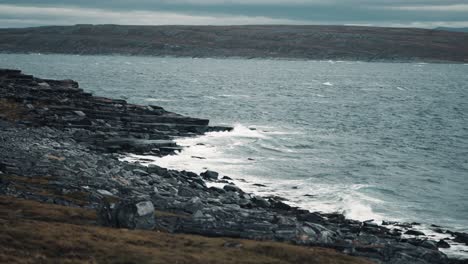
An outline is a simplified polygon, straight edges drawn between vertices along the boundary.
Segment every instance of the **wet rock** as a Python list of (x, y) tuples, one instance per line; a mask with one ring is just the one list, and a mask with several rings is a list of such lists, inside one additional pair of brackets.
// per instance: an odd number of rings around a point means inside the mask
[(298, 220), (303, 221), (315, 223), (319, 223), (324, 222), (325, 219), (320, 215), (316, 213), (306, 212), (304, 212), (297, 215)]
[(243, 191), (238, 187), (234, 185), (225, 185), (223, 188), (224, 190), (228, 192), (232, 192), (243, 193)]
[(439, 240), (436, 245), (437, 245), (438, 248), (449, 248), (451, 247), (450, 244), (449, 244), (444, 240)]
[(271, 204), (265, 199), (261, 197), (257, 196), (256, 196), (251, 199), (251, 200), (254, 205), (260, 207), (267, 208), (271, 206)]
[(199, 175), (201, 176), (205, 179), (213, 181), (218, 179), (219, 174), (217, 172), (208, 170), (204, 172)]
[(454, 233), (455, 237), (454, 241), (456, 242), (463, 243), (467, 245), (468, 245), (468, 234), (466, 233), (456, 232)]
[(382, 221), (382, 225), (385, 225), (383, 226), (388, 225), (394, 225), (398, 224), (398, 222), (392, 221)]
[(415, 230), (409, 230), (407, 231), (403, 234), (409, 235), (420, 236), (424, 236), (425, 234), (423, 232)]
[(420, 246), (433, 250), (438, 250), (438, 243), (434, 241), (426, 240), (425, 240), (418, 245), (419, 246)]

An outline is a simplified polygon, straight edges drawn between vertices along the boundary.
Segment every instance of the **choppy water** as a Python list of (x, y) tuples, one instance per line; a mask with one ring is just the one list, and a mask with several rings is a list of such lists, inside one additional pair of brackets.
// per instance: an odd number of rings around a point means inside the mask
[[(187, 169), (199, 172), (208, 168), (237, 179), (241, 187), (257, 193), (282, 195), (292, 203), (312, 210), (344, 212), (348, 217), (362, 220), (381, 219), (438, 224), (455, 230), (468, 231), (468, 65), (400, 63), (396, 64), (378, 63), (224, 59), (163, 58), (111, 56), (31, 55), (12, 55), (0, 54), (0, 67), (14, 67), (39, 76), (54, 78), (71, 78), (80, 82), (81, 87), (100, 95), (126, 99), (135, 103), (160, 105), (169, 110), (197, 117), (209, 118), (213, 124), (235, 125), (234, 132), (211, 133), (200, 138), (180, 139), (179, 143), (188, 147), (181, 154), (156, 160), (158, 164), (177, 169)], [(263, 184), (267, 187), (257, 187), (253, 183)]]

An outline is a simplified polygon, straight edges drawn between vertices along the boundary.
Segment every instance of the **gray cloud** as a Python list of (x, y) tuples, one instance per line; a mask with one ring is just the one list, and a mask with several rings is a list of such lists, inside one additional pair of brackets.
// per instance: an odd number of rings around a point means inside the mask
[(131, 0), (103, 0), (99, 1), (91, 0), (46, 0), (38, 2), (31, 0), (0, 0), (0, 26), (4, 27), (58, 24), (91, 23), (138, 24), (206, 24), (218, 25), (239, 24), (353, 24), (387, 26), (420, 27), (452, 26), (457, 27), (468, 27), (468, 5), (467, 0), (291, 0), (287, 1), (281, 0)]

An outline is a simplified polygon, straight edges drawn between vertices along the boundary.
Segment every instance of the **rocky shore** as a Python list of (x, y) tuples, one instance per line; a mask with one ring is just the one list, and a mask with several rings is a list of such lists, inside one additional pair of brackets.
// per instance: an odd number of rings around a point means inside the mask
[[(154, 165), (145, 166), (139, 163), (128, 163), (120, 159), (129, 153), (160, 155), (170, 155), (181, 148), (171, 140), (177, 137), (195, 136), (211, 131), (229, 130), (231, 128), (209, 126), (209, 120), (187, 117), (169, 112), (157, 106), (144, 106), (129, 104), (125, 101), (93, 96), (79, 88), (78, 83), (67, 79), (62, 81), (43, 79), (24, 74), (17, 70), (0, 69), (0, 194), (24, 199), (76, 208), (96, 209), (100, 225), (119, 228), (157, 230), (173, 233), (196, 234), (213, 237), (227, 237), (257, 240), (272, 240), (306, 246), (317, 246), (331, 248), (350, 255), (364, 257), (378, 263), (467, 263), (461, 260), (450, 259), (437, 248), (450, 246), (445, 240), (436, 241), (418, 238), (421, 234), (411, 228), (412, 224), (399, 224), (401, 229), (390, 229), (370, 221), (363, 222), (347, 219), (339, 213), (327, 214), (312, 212), (289, 206), (278, 197), (261, 197), (246, 193), (232, 183), (229, 178), (212, 171), (208, 171), (199, 175), (191, 172), (170, 170)], [(439, 230), (452, 236), (455, 241), (468, 244), (468, 234)], [(224, 183), (224, 188), (208, 187), (209, 182)], [(402, 232), (412, 237), (402, 237)]]

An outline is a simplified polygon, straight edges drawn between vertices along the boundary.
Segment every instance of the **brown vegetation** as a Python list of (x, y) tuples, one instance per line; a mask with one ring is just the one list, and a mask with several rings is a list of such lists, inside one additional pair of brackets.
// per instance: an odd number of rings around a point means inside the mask
[(89, 202), (89, 194), (80, 190), (74, 191), (69, 191), (65, 192), (62, 190), (49, 185), (49, 181), (54, 179), (50, 176), (40, 177), (28, 177), (9, 175), (2, 175), (2, 182), (9, 185), (13, 188), (24, 191), (37, 196), (45, 197), (51, 199), (59, 199), (66, 202), (81, 206), (86, 206)]
[(0, 263), (7, 263), (338, 263), (372, 263), (366, 260), (347, 256), (330, 249), (301, 247), (282, 243), (264, 242), (222, 238), (211, 238), (189, 235), (177, 235), (159, 232), (104, 228), (93, 225), (96, 216), (93, 210), (46, 204), (3, 196), (0, 196)]
[(0, 98), (0, 119), (4, 119), (10, 121), (16, 121), (24, 119), (26, 111), (23, 106), (24, 105), (20, 104), (13, 100)]

